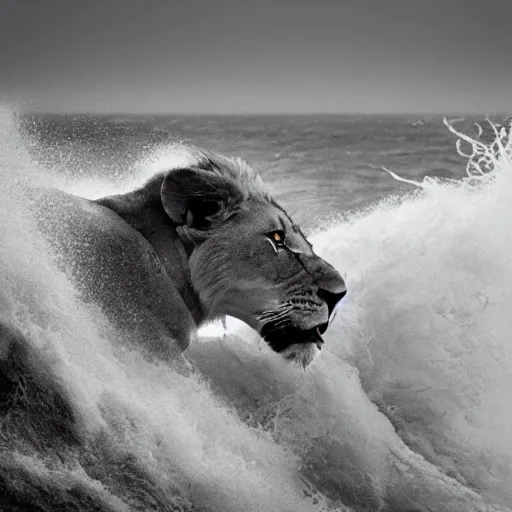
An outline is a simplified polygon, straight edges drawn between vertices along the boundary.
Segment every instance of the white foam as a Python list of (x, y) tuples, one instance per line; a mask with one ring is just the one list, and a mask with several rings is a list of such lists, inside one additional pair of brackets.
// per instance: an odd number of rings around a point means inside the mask
[[(485, 153), (492, 165), (474, 178), (456, 183), (430, 179), (422, 183), (423, 190), (404, 201), (388, 201), (366, 214), (334, 227), (314, 241), (319, 251), (337, 267), (346, 270), (349, 296), (328, 335), (326, 349), (343, 358), (349, 358), (360, 369), (363, 386), (369, 395), (385, 412), (406, 442), (429, 460), (489, 495), (507, 503), (512, 502), (512, 411), (510, 404), (512, 385), (512, 354), (510, 314), (512, 307), (512, 170), (510, 137), (502, 132), (505, 145), (478, 146), (471, 158), (478, 159)], [(467, 167), (475, 175), (474, 164)]]
[[(108, 335), (113, 335), (101, 314), (80, 303), (70, 282), (51, 263), (46, 245), (36, 232), (21, 198), (13, 195), (9, 163), (5, 159), (0, 165), (4, 185), (0, 190), (0, 228), (1, 242), (0, 303), (2, 307), (2, 321), (17, 326), (45, 358), (68, 392), (85, 435), (93, 436), (102, 429), (117, 441), (118, 445), (134, 454), (162, 487), (175, 486), (201, 510), (250, 511), (268, 510), (301, 511), (322, 510), (325, 500), (320, 494), (314, 499), (304, 495), (302, 482), (296, 470), (298, 461), (295, 456), (275, 442), (269, 434), (242, 422), (234, 409), (215, 393), (201, 376), (195, 373), (184, 376), (165, 365), (147, 363), (136, 353), (123, 353), (115, 349)], [(16, 128), (8, 111), (1, 114), (15, 145), (2, 144), (2, 149), (8, 156), (18, 145)], [(23, 457), (20, 461), (45, 477), (36, 458)], [(95, 484), (84, 473), (81, 477), (90, 485)], [(25, 179), (20, 171), (13, 182)], [(28, 162), (27, 177), (33, 172)]]
[[(390, 199), (368, 212), (336, 224), (313, 240), (316, 250), (346, 274), (349, 294), (327, 334), (325, 347), (306, 374), (287, 364), (263, 344), (255, 342), (254, 333), (230, 323), (227, 337), (192, 346), (187, 355), (201, 372), (183, 375), (162, 364), (149, 364), (133, 353), (121, 354), (113, 348), (103, 317), (79, 302), (69, 281), (51, 265), (43, 242), (32, 230), (22, 203), (10, 194), (10, 156), (22, 141), (5, 111), (0, 122), (4, 130), (0, 167), (3, 177), (0, 206), (1, 264), (0, 298), (5, 318), (18, 325), (36, 346), (51, 356), (53, 369), (66, 384), (87, 433), (104, 428), (123, 446), (133, 451), (160, 483), (172, 482), (201, 509), (230, 511), (289, 510), (327, 510), (326, 494), (335, 499), (340, 511), (346, 498), (375, 510), (384, 503), (406, 503), (413, 496), (423, 496), (435, 510), (442, 510), (447, 495), (474, 496), (463, 486), (457, 487), (402, 444), (396, 433), (430, 462), (481, 492), (489, 502), (510, 502), (512, 457), (510, 397), (512, 366), (509, 313), (512, 306), (512, 210), (508, 198), (512, 191), (512, 169), (506, 162), (476, 189), (465, 183), (427, 182), (424, 189), (404, 199)], [(37, 174), (23, 148), (15, 159), (19, 169), (16, 179)], [(88, 197), (98, 192), (79, 184), (72, 185)], [(368, 399), (368, 395), (392, 421), (395, 428)], [(444, 483), (436, 488), (428, 478)]]

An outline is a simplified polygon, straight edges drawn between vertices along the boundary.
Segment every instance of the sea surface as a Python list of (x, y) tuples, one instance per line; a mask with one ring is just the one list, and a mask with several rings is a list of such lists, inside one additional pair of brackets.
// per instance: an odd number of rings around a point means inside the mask
[[(453, 128), (475, 140), (460, 143), (440, 116), (295, 116), (225, 117), (40, 115), (14, 112), (8, 106), (0, 107), (0, 327), (0, 356), (0, 510), (127, 510), (240, 512), (265, 511), (512, 511), (512, 323), (512, 162), (508, 121), (497, 117), (498, 130), (478, 117), (447, 117)], [(310, 236), (316, 251), (346, 276), (349, 293), (326, 337), (325, 349), (306, 372), (295, 368), (270, 351), (247, 326), (228, 318), (227, 330), (220, 325), (206, 326), (199, 341), (187, 351), (187, 372), (145, 360), (137, 352), (119, 352), (112, 330), (95, 305), (82, 303), (71, 281), (55, 266), (55, 257), (36, 228), (23, 195), (23, 185), (56, 187), (91, 199), (131, 189), (159, 170), (174, 167), (182, 145), (192, 145), (244, 159), (264, 178), (277, 199)], [(394, 179), (384, 168), (407, 180)]]
[[(47, 168), (76, 180), (83, 178), (104, 180), (113, 177), (120, 179), (131, 177), (155, 162), (155, 167), (165, 164), (164, 156), (173, 144), (184, 143), (245, 159), (274, 188), (276, 198), (294, 213), (300, 223), (310, 229), (319, 227), (323, 218), (360, 209), (390, 194), (410, 190), (381, 170), (383, 166), (409, 177), (435, 176), (457, 178), (465, 175), (465, 160), (455, 152), (455, 138), (445, 127), (441, 116), (428, 118), (408, 117), (342, 116), (184, 117), (162, 116), (25, 116), (22, 124), (32, 141), (31, 148), (36, 159)], [(478, 133), (473, 123), (484, 120), (472, 117), (459, 120), (458, 127), (470, 133)]]

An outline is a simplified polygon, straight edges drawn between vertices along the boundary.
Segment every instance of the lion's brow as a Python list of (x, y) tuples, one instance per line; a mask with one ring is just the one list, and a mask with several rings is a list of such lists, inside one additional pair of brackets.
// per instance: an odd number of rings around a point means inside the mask
[[(302, 233), (301, 232), (300, 227), (296, 224), (293, 221), (285, 209), (278, 203), (272, 198), (271, 197), (270, 202), (270, 203), (281, 211), (286, 217), (290, 223), (291, 226), (294, 231)], [(281, 224), (284, 230), (285, 230), (285, 224), (282, 218), (278, 217)]]
[[(287, 213), (285, 210), (281, 209), (286, 216), (289, 221), (292, 228), (295, 232), (299, 233), (303, 236), (305, 237), (305, 234), (304, 234), (300, 225), (296, 224), (292, 219)], [(284, 221), (281, 219), (283, 218), (279, 218), (281, 223), (283, 226), (284, 228)]]

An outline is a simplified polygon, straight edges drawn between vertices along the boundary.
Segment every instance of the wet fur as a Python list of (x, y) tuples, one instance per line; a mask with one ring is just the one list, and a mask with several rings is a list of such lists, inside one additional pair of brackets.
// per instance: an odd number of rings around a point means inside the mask
[[(260, 178), (242, 161), (191, 149), (187, 166), (160, 172), (141, 187), (128, 193), (102, 198), (94, 202), (54, 190), (32, 191), (38, 223), (56, 253), (56, 262), (74, 280), (83, 299), (100, 306), (113, 324), (136, 345), (140, 339), (146, 340), (143, 350), (160, 358), (173, 359), (177, 351), (186, 349), (201, 323), (227, 314), (239, 318), (259, 332), (269, 328), (270, 317), (262, 321), (265, 312), (276, 312), (284, 303), (289, 308), (285, 320), (297, 330), (308, 329), (327, 320), (327, 307), (319, 299), (311, 300), (320, 286), (333, 290), (344, 289), (343, 281), (337, 272), (313, 252), (310, 244), (282, 207), (277, 204)], [(282, 227), (284, 222), (287, 233), (287, 239), (295, 254), (276, 253), (268, 243), (265, 233)], [(304, 342), (282, 354), (303, 367), (311, 362), (316, 352)], [(279, 324), (270, 327), (279, 332)]]

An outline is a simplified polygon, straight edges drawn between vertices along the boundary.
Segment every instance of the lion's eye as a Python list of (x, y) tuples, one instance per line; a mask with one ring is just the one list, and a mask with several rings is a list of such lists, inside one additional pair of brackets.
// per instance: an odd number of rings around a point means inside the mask
[(269, 236), (274, 243), (279, 246), (284, 244), (285, 237), (285, 233), (281, 230), (276, 230), (278, 231), (271, 232)]

